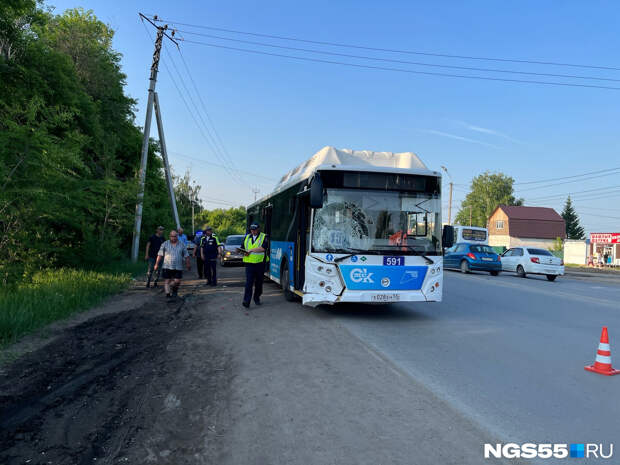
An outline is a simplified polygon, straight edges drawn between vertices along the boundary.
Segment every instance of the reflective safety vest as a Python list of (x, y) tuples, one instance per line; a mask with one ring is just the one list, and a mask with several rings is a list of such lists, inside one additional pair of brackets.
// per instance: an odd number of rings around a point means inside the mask
[[(262, 231), (254, 242), (252, 239), (252, 235), (250, 234), (246, 235), (244, 242), (244, 249), (247, 250), (258, 247), (262, 247), (264, 241), (266, 236)], [(248, 263), (260, 263), (264, 261), (269, 261), (269, 257), (265, 260), (265, 252), (252, 252), (248, 255), (244, 255), (243, 262)]]

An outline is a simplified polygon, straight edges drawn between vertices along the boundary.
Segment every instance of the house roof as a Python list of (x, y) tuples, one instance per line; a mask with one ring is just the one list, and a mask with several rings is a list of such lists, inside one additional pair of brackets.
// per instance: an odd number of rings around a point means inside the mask
[(564, 222), (563, 218), (552, 208), (544, 207), (514, 206), (501, 205), (497, 208), (501, 208), (505, 212), (509, 219), (535, 220), (552, 221), (559, 221)]
[(508, 217), (509, 225), (509, 236), (514, 237), (529, 238), (554, 239), (558, 237), (565, 238), (566, 236), (564, 219), (552, 208), (542, 207), (514, 206), (501, 205), (496, 208), (501, 208)]

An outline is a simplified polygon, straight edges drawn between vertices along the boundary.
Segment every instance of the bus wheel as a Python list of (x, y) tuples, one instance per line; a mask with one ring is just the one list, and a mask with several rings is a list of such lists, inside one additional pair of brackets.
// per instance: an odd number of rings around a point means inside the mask
[(290, 280), (288, 267), (285, 262), (282, 266), (280, 277), (281, 275), (281, 284), (283, 291), (284, 296), (287, 301), (295, 301), (295, 295), (290, 289), (290, 284), (289, 286)]

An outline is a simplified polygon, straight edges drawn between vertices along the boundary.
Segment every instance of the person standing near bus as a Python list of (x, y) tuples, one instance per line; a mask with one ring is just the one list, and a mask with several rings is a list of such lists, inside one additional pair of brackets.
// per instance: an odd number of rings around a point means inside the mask
[(189, 254), (186, 247), (178, 238), (178, 234), (176, 230), (172, 230), (169, 235), (169, 239), (163, 243), (158, 253), (158, 257), (155, 266), (155, 270), (159, 269), (160, 265), (163, 261), (163, 268), (162, 275), (165, 280), (164, 287), (165, 285), (166, 298), (169, 300), (176, 297), (183, 275), (183, 266), (185, 261), (185, 266), (188, 271), (190, 270), (190, 261)]
[(198, 230), (195, 234), (193, 241), (195, 245), (193, 255), (196, 260), (197, 270), (199, 279), (203, 279), (204, 271), (204, 264), (201, 252), (202, 238), (204, 234), (204, 230)]
[(184, 231), (182, 227), (179, 227), (178, 230), (178, 238), (179, 242), (183, 244), (186, 248), (188, 244), (188, 239), (186, 233), (185, 235)]
[(258, 223), (252, 223), (250, 226), (250, 233), (245, 236), (243, 243), (244, 256), (243, 259), (246, 269), (246, 279), (243, 306), (248, 308), (253, 297), (255, 305), (261, 305), (260, 296), (261, 298), (263, 287), (263, 277), (265, 269), (265, 263), (269, 260), (265, 253), (268, 248), (268, 239), (265, 234), (260, 232), (260, 227)]
[(155, 265), (159, 250), (165, 239), (163, 236), (164, 226), (159, 226), (154, 234), (148, 240), (145, 253), (145, 259), (148, 263), (146, 288), (149, 288), (151, 283), (153, 273), (155, 273), (154, 287), (157, 287), (160, 274), (159, 270), (155, 271)]
[(206, 285), (217, 286), (217, 260), (220, 253), (220, 249), (222, 246), (218, 238), (214, 235), (211, 227), (208, 225), (201, 240), (201, 248), (200, 252), (204, 265), (204, 275), (206, 279)]

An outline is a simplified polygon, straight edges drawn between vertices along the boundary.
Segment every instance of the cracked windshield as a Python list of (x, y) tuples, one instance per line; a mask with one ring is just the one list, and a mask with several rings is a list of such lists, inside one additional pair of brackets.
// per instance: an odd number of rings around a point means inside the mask
[(441, 223), (439, 198), (431, 194), (337, 189), (327, 189), (323, 208), (315, 209), (312, 238), (312, 251), (317, 252), (348, 253), (362, 251), (370, 253), (423, 253), (427, 254), (440, 253)]

